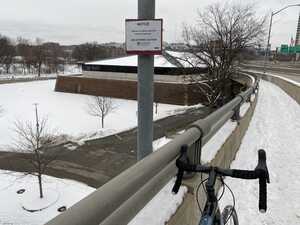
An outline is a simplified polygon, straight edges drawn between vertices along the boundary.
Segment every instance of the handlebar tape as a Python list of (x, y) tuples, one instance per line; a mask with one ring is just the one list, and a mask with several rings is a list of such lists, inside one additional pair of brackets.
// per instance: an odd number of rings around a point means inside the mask
[(188, 163), (189, 161), (187, 155), (187, 151), (188, 147), (187, 145), (183, 145), (182, 147), (181, 145), (180, 156), (176, 161), (176, 165), (178, 168), (178, 172), (177, 174), (175, 183), (172, 189), (172, 193), (177, 194), (181, 185), (184, 172), (184, 168), (182, 168), (181, 164), (184, 163)]
[(259, 181), (259, 210), (261, 213), (265, 213), (267, 209), (267, 183), (265, 178), (260, 178)]
[(174, 185), (172, 189), (172, 192), (173, 194), (177, 194), (181, 185), (183, 176), (184, 170), (180, 169), (178, 171), (176, 180)]
[(233, 169), (232, 172), (232, 177), (246, 179), (254, 179), (258, 178), (257, 175), (257, 173), (255, 171), (251, 170), (241, 170)]
[(265, 213), (267, 209), (267, 182), (270, 183), (269, 179), (269, 175), (266, 162), (266, 154), (264, 150), (260, 149), (258, 152), (258, 164), (255, 170), (258, 174), (259, 178), (259, 211), (263, 213)]

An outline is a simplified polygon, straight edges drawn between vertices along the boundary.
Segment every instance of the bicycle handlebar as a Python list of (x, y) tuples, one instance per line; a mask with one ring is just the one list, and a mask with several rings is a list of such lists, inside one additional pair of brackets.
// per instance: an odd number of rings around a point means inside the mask
[(267, 209), (267, 183), (270, 183), (268, 169), (267, 170), (266, 158), (266, 154), (264, 150), (260, 149), (258, 152), (258, 164), (256, 168), (255, 169), (259, 174), (259, 208), (260, 212), (265, 213)]
[(217, 175), (222, 176), (229, 176), (234, 178), (247, 179), (259, 179), (259, 211), (263, 213), (267, 211), (267, 182), (270, 183), (269, 179), (269, 175), (266, 162), (266, 154), (264, 150), (260, 149), (258, 152), (258, 164), (254, 170), (249, 170), (227, 169), (223, 169), (216, 167), (201, 165), (190, 164), (187, 156), (187, 152), (188, 146), (184, 144), (181, 148), (180, 156), (176, 161), (176, 165), (178, 169), (177, 177), (174, 185), (172, 191), (175, 195), (177, 193), (181, 185), (184, 171), (190, 172), (194, 172), (209, 173), (213, 170), (215, 171)]
[(183, 145), (182, 147), (181, 145), (181, 152), (179, 157), (176, 161), (176, 165), (178, 169), (177, 177), (174, 185), (172, 189), (172, 193), (175, 194), (177, 194), (181, 185), (184, 172), (185, 171), (187, 171), (184, 166), (182, 168), (181, 164), (184, 160), (184, 165), (188, 165), (187, 166), (189, 165), (188, 158), (186, 153), (187, 153), (188, 146), (187, 145)]

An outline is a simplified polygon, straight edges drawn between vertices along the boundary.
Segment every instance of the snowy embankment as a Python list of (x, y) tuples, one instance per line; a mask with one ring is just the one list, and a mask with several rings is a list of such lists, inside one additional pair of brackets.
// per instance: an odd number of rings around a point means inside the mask
[[(263, 224), (269, 225), (300, 224), (300, 179), (300, 108), (298, 104), (282, 90), (273, 84), (261, 80), (259, 98), (254, 115), (236, 158), (230, 167), (245, 169), (254, 169), (257, 163), (257, 151), (260, 149), (265, 149), (267, 154), (267, 162), (269, 170), (271, 183), (268, 186), (268, 210), (266, 214), (260, 214), (258, 210), (258, 181), (244, 180), (239, 180), (230, 178), (226, 178), (225, 182), (231, 187), (235, 195), (236, 201), (236, 209), (238, 213), (240, 224), (256, 225)], [(231, 196), (227, 195), (221, 201), (222, 205), (231, 204), (232, 200)]]
[[(105, 136), (109, 134), (115, 133), (135, 127), (137, 123), (137, 102), (128, 100), (116, 99), (112, 99), (116, 109), (105, 117), (105, 129), (101, 129), (101, 119), (91, 116), (88, 112), (88, 104), (91, 100), (91, 96), (76, 94), (54, 92), (55, 80), (49, 80), (45, 81), (40, 81), (23, 83), (5, 84), (0, 84), (0, 105), (3, 110), (0, 120), (0, 149), (7, 150), (6, 145), (12, 144), (15, 134), (13, 131), (15, 120), (26, 121), (35, 121), (34, 103), (38, 103), (39, 117), (48, 117), (48, 123), (51, 128), (57, 129), (60, 133), (75, 137), (74, 140), (84, 140), (91, 137), (93, 138)], [(170, 115), (183, 113), (186, 107), (176, 105), (158, 104), (158, 114), (154, 114), (154, 119), (159, 119)]]

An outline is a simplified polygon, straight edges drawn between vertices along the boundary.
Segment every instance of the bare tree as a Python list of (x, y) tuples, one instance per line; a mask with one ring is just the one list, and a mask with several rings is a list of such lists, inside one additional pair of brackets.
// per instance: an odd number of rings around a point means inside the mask
[(46, 59), (46, 50), (44, 45), (43, 44), (41, 39), (37, 38), (34, 46), (32, 46), (32, 52), (33, 64), (36, 69), (37, 69), (38, 77), (40, 77), (41, 73), (42, 66)]
[(230, 97), (231, 83), (230, 77), (235, 72), (235, 62), (241, 52), (245, 49), (259, 44), (262, 40), (264, 33), (265, 17), (261, 18), (256, 15), (256, 11), (253, 5), (245, 5), (229, 3), (225, 4), (213, 4), (209, 6), (203, 11), (198, 13), (198, 23), (194, 26), (184, 25), (183, 37), (189, 53), (184, 55), (184, 57), (179, 57), (179, 62), (186, 66), (191, 67), (198, 68), (205, 64), (208, 69), (208, 73), (191, 76), (187, 76), (192, 82), (197, 83), (197, 90), (206, 97), (206, 104), (212, 106), (218, 104), (218, 100), (222, 99), (221, 104), (226, 97)]
[(95, 116), (101, 118), (101, 127), (104, 128), (104, 120), (107, 115), (112, 112), (116, 109), (116, 107), (113, 102), (111, 98), (107, 97), (98, 96), (94, 96), (91, 100), (87, 105), (87, 111), (90, 115)]
[(16, 152), (23, 153), (23, 158), (30, 163), (33, 169), (33, 173), (28, 173), (37, 176), (38, 180), (39, 188), (39, 194), (40, 198), (43, 198), (43, 187), (42, 176), (49, 167), (49, 164), (56, 160), (59, 154), (58, 152), (51, 149), (51, 145), (52, 146), (58, 143), (59, 137), (54, 130), (50, 130), (48, 126), (46, 118), (39, 118), (38, 116), (37, 105), (35, 109), (36, 117), (36, 121), (33, 123), (28, 121), (26, 122), (19, 121), (17, 120), (14, 125), (14, 130), (16, 134), (15, 142), (13, 148)]
[[(32, 46), (30, 43), (30, 41), (21, 37), (18, 37), (17, 40), (17, 45), (16, 47), (17, 55), (22, 57), (21, 60), (21, 62), (24, 75), (25, 74), (28, 72), (30, 73), (32, 62), (33, 64), (32, 51)], [(26, 70), (27, 67), (27, 72)]]
[(0, 34), (0, 64), (4, 65), (5, 67), (6, 73), (9, 73), (10, 68), (13, 62), (13, 58), (15, 55), (15, 48), (10, 39), (4, 36), (1, 36)]
[(44, 50), (45, 48), (46, 59), (45, 64), (48, 68), (48, 72), (51, 73), (58, 73), (59, 67), (64, 64), (64, 57), (63, 59), (64, 54), (63, 50), (59, 43), (51, 42), (47, 42), (43, 44)]

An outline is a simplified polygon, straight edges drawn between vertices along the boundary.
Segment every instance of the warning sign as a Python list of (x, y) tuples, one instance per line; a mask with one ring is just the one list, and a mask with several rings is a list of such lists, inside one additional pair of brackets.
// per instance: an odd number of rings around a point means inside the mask
[(151, 55), (157, 55), (162, 54), (162, 19), (144, 20), (139, 20), (127, 19), (125, 23), (126, 29), (126, 51), (128, 54)]

